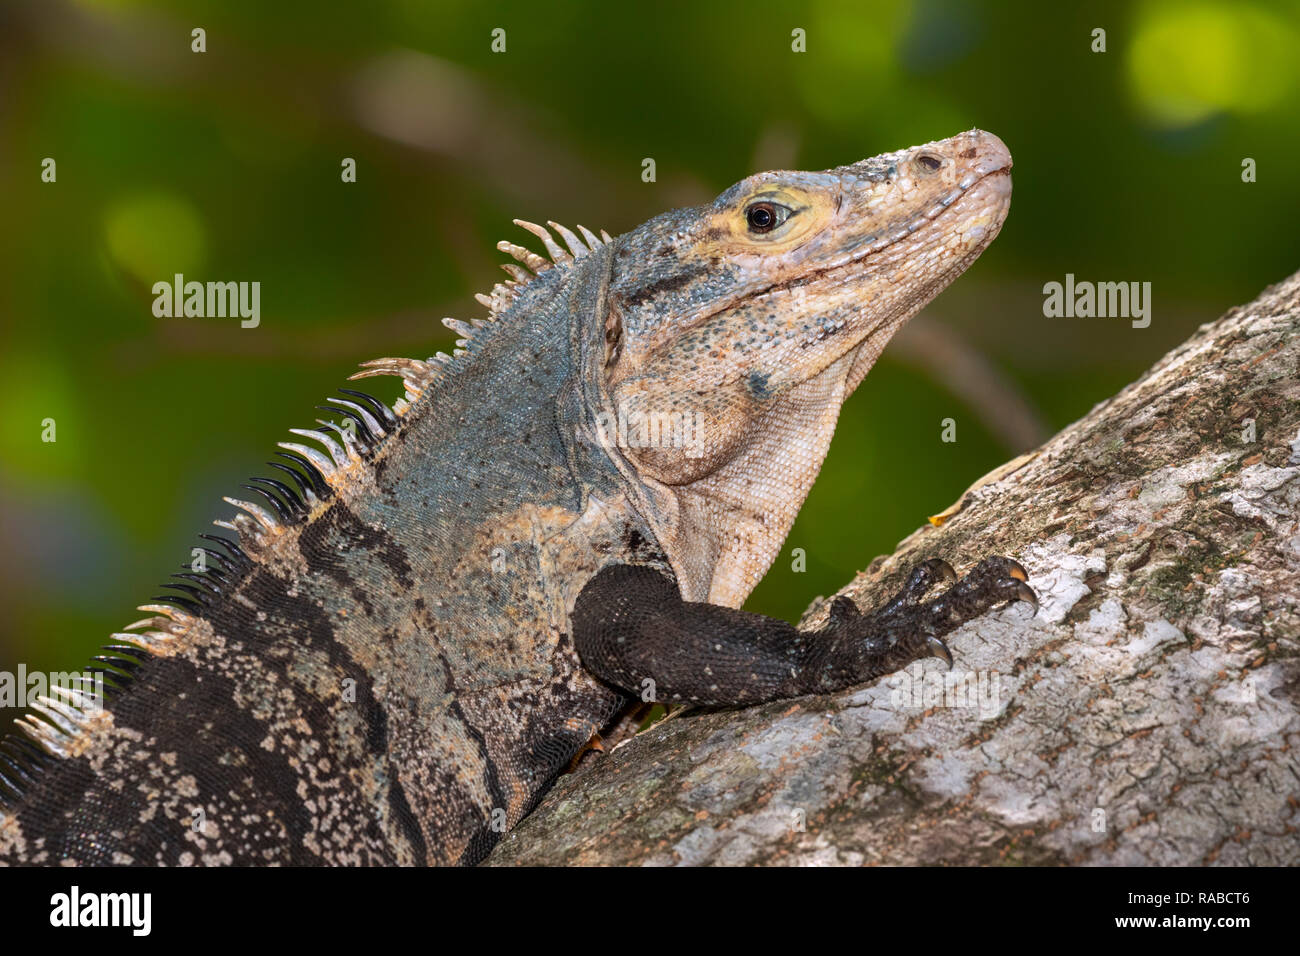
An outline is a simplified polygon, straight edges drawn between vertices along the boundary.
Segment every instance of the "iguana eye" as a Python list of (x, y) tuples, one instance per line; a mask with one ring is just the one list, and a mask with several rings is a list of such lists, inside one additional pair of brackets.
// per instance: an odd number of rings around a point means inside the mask
[(746, 208), (746, 218), (750, 231), (756, 233), (767, 233), (787, 220), (791, 212), (790, 208), (768, 201), (761, 201), (752, 204)]

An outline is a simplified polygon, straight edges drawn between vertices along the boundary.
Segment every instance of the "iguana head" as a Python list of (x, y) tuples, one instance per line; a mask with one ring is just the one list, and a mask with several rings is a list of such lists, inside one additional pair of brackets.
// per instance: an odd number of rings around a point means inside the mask
[(651, 520), (672, 559), (686, 599), (738, 605), (770, 566), (823, 461), (840, 407), (896, 330), (966, 268), (996, 236), (1009, 209), (1011, 156), (999, 137), (975, 129), (955, 137), (821, 172), (766, 172), (744, 179), (707, 205), (669, 212), (614, 240), (605, 312), (605, 387), (610, 404), (632, 438), (619, 447), (645, 485)]

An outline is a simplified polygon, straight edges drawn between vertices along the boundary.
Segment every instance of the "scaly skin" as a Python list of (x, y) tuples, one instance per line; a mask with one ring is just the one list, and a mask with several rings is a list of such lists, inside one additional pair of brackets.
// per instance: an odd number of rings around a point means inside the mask
[[(524, 266), (484, 298), (492, 320), (476, 328), (448, 320), (465, 339), (456, 358), (375, 360), (360, 375), (400, 375), (407, 393), (390, 409), (354, 392), (335, 402), (354, 430), (318, 431), (289, 447), (291, 474), (252, 489), (264, 502), (238, 502), (237, 544), (213, 544), (207, 570), (192, 570), (180, 594), (149, 606), (104, 662), (116, 690), (107, 709), (94, 713), (76, 692), (43, 704), (27, 729), (36, 746), (12, 739), (0, 747), (0, 861), (27, 863), (474, 863), (529, 810), (582, 745), (650, 681), (676, 698), (732, 704), (825, 690), (872, 677), (940, 649), (945, 631), (997, 601), (1027, 597), (1014, 563), (998, 558), (927, 605), (910, 591), (874, 615), (839, 605), (826, 629), (808, 633), (736, 610), (772, 561), (823, 461), (839, 409), (899, 326), (963, 271), (995, 236), (1008, 210), (1010, 156), (996, 136), (977, 131), (822, 173), (767, 172), (740, 182), (709, 205), (667, 213), (614, 240), (556, 228), (569, 250), (535, 225), (553, 261), (503, 243)], [(692, 422), (691, 441), (629, 442), (619, 424), (650, 413)], [(619, 607), (655, 623), (631, 649)], [(731, 650), (725, 673), (704, 681), (714, 645)]]

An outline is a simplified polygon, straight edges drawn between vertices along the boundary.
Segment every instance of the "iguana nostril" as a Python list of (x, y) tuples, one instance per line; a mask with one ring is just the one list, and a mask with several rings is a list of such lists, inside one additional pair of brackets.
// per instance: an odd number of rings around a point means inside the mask
[(920, 154), (917, 158), (917, 163), (925, 170), (929, 172), (934, 172), (941, 168), (943, 164), (942, 159), (931, 154)]

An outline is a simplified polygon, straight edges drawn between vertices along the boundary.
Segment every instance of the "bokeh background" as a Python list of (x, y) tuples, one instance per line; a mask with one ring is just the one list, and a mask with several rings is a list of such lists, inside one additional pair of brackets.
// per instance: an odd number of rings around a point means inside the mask
[[(181, 561), (247, 475), (260, 474), (275, 442), (315, 420), (314, 407), (366, 358), (450, 350), (453, 338), (438, 319), (483, 315), (473, 296), (499, 279), (497, 239), (525, 240), (512, 217), (623, 231), (670, 207), (703, 201), (761, 168), (825, 168), (978, 126), (1001, 134), (1015, 155), (1015, 195), (1006, 229), (980, 261), (902, 334), (846, 407), (828, 462), (778, 562), (747, 606), (794, 620), (813, 596), (836, 589), (992, 468), (1057, 430), (1129, 382), (1193, 329), (1300, 267), (1295, 215), (1300, 206), (1300, 4), (1251, 2), (991, 3), (921, 0), (640, 4), (383, 0), (331, 6), (258, 0), (182, 3), (141, 0), (0, 0), (0, 668), (77, 669)], [(190, 278), (261, 281), (261, 326), (246, 331), (233, 319), (155, 319), (150, 286), (178, 271)], [(1118, 319), (1044, 319), (1042, 285), (1070, 272), (1082, 279), (1153, 283), (1153, 323), (1141, 331)], [(358, 182), (341, 182), (342, 158), (356, 158)], [(940, 442), (941, 420), (956, 419), (958, 442)], [(57, 160), (57, 182), (40, 181), (43, 158)], [(191, 52), (192, 28), (205, 29), (207, 53)], [(1258, 182), (1241, 182), (1245, 157), (1258, 162)], [(807, 572), (791, 571), (793, 547), (806, 549)], [(791, 52), (792, 29), (806, 30), (807, 52)], [(641, 181), (643, 158), (656, 159), (657, 182)], [(492, 29), (506, 30), (506, 52), (490, 51)], [(57, 420), (57, 442), (41, 441), (43, 419)], [(1094, 28), (1106, 30), (1106, 53), (1092, 53)], [(378, 395), (396, 398), (396, 381), (379, 379)]]

